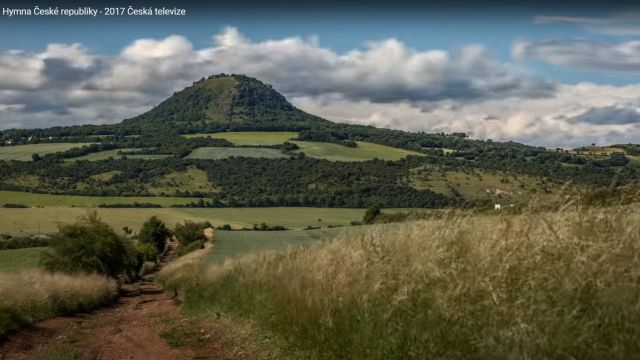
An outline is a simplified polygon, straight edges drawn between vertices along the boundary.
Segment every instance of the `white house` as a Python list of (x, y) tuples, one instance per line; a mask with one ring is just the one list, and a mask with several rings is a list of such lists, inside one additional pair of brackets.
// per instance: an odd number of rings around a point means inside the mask
[(495, 204), (494, 207), (495, 210), (500, 210), (501, 208), (501, 204)]

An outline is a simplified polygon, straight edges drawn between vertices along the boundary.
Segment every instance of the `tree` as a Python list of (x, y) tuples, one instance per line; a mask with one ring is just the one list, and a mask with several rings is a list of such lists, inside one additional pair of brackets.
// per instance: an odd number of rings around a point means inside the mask
[(368, 208), (363, 217), (363, 222), (366, 224), (370, 224), (374, 222), (376, 218), (380, 215), (381, 211), (381, 204), (377, 203)]
[(95, 211), (79, 219), (77, 223), (60, 226), (58, 233), (53, 236), (49, 250), (43, 253), (42, 262), (45, 268), (50, 271), (57, 271), (69, 273), (97, 273), (113, 277), (123, 274), (129, 274), (136, 270), (136, 251), (132, 242), (127, 239), (117, 235), (111, 227), (99, 219)]
[(162, 252), (164, 249), (166, 243), (166, 239), (172, 234), (167, 228), (163, 222), (155, 216), (151, 216), (143, 225), (140, 231), (139, 238), (140, 243), (152, 244), (158, 252)]

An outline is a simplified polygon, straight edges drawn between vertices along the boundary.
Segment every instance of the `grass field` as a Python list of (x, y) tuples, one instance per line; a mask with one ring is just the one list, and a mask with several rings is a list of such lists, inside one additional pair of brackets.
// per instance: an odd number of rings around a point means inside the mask
[(204, 260), (208, 263), (219, 264), (231, 259), (250, 254), (266, 251), (282, 251), (294, 247), (311, 245), (331, 240), (339, 236), (349, 236), (369, 231), (374, 227), (381, 227), (390, 228), (397, 225), (394, 224), (390, 225), (352, 226), (345, 227), (304, 230), (274, 231), (225, 231), (217, 230), (214, 235), (215, 247), (215, 251), (211, 251)]
[(127, 197), (105, 196), (89, 196), (61, 195), (41, 194), (11, 191), (0, 191), (0, 205), (7, 203), (22, 204), (29, 206), (54, 206), (58, 207), (63, 206), (90, 207), (95, 207), (101, 204), (117, 204), (152, 203), (164, 206), (170, 206), (176, 204), (184, 204), (200, 200), (196, 198), (166, 197)]
[[(209, 221), (215, 226), (230, 224), (233, 228), (240, 229), (264, 222), (270, 225), (281, 225), (291, 229), (300, 229), (310, 226), (320, 227), (349, 225), (351, 221), (361, 220), (365, 209), (309, 208), (159, 208), (98, 208), (68, 207), (62, 208), (52, 207), (12, 209), (0, 208), (0, 233), (6, 233), (15, 235), (24, 234), (45, 234), (57, 231), (58, 224), (68, 223), (76, 221), (78, 217), (85, 215), (88, 211), (95, 210), (104, 221), (119, 232), (125, 225), (137, 232), (144, 221), (155, 214), (170, 226), (189, 219), (196, 221)], [(405, 211), (409, 209), (387, 209), (383, 212)]]
[(0, 160), (9, 160), (32, 161), (32, 155), (35, 153), (42, 155), (69, 150), (73, 148), (85, 146), (91, 144), (83, 143), (45, 143), (41, 144), (34, 144), (0, 147)]
[(31, 270), (39, 267), (40, 255), (46, 248), (40, 247), (33, 248), (16, 249), (4, 250), (0, 250), (0, 272), (14, 272), (24, 270)]
[(365, 142), (357, 142), (358, 147), (352, 148), (337, 144), (321, 142), (292, 141), (300, 147), (300, 151), (304, 152), (307, 156), (324, 159), (332, 161), (365, 161), (377, 158), (383, 160), (399, 160), (409, 155), (423, 155), (409, 150), (400, 149), (382, 145)]
[[(83, 156), (72, 158), (67, 159), (64, 161), (68, 161), (85, 160), (92, 161), (105, 160), (110, 158), (119, 159), (123, 158), (125, 155), (120, 155), (117, 153), (124, 151), (130, 151), (143, 150), (141, 149), (136, 149), (133, 148), (129, 149), (115, 149), (92, 153)], [(133, 159), (145, 159), (150, 160), (163, 159), (171, 155), (158, 155), (152, 154), (150, 155), (126, 155), (126, 157)]]
[(293, 138), (297, 137), (297, 132), (221, 132), (223, 133), (199, 134), (189, 134), (184, 136), (188, 138), (207, 137), (225, 139), (236, 145), (276, 145), (288, 141)]
[(186, 192), (188, 191), (206, 193), (216, 192), (217, 190), (209, 180), (206, 172), (195, 168), (191, 168), (187, 170), (179, 172), (173, 172), (164, 176), (160, 179), (152, 182), (149, 187), (149, 192), (158, 195), (172, 195), (179, 191)]
[(280, 150), (267, 148), (241, 148), (219, 147), (202, 147), (196, 149), (185, 158), (194, 159), (202, 159), (215, 160), (228, 158), (232, 156), (237, 157), (273, 158), (284, 158), (289, 156), (284, 154)]
[[(372, 227), (360, 233), (345, 234), (332, 241), (316, 246), (299, 247), (285, 252), (256, 253), (223, 263), (215, 258), (216, 245), (204, 259), (162, 272), (158, 279), (185, 294), (183, 310), (188, 315), (210, 317), (214, 323), (219, 316), (237, 316), (286, 341), (291, 348), (311, 352), (314, 359), (368, 359), (620, 359), (638, 358), (640, 331), (640, 285), (637, 281), (640, 257), (640, 220), (637, 206), (600, 209), (583, 209), (515, 216), (476, 216), (460, 215), (444, 219), (400, 224), (393, 228)], [(260, 247), (259, 238), (239, 239), (250, 247)], [(221, 233), (221, 244), (227, 234)]]

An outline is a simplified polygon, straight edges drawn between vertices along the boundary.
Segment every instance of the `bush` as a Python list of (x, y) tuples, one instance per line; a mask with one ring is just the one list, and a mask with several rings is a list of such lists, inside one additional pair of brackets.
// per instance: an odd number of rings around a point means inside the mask
[(143, 225), (141, 229), (138, 237), (140, 242), (146, 244), (151, 244), (156, 247), (157, 253), (155, 254), (162, 252), (165, 247), (167, 238), (171, 236), (171, 232), (166, 228), (165, 223), (160, 220), (155, 216), (151, 216)]
[(1, 206), (4, 208), (29, 208), (29, 206), (23, 204), (11, 203), (6, 203)]
[(205, 241), (207, 240), (204, 234), (204, 229), (211, 227), (211, 224), (207, 222), (199, 223), (187, 220), (182, 224), (178, 224), (175, 226), (174, 233), (176, 237), (182, 246), (186, 246), (194, 242), (199, 241)]
[(97, 273), (112, 277), (125, 274), (130, 274), (136, 270), (136, 252), (133, 243), (129, 240), (117, 235), (111, 227), (99, 219), (96, 212), (92, 212), (79, 219), (77, 223), (64, 225), (59, 228), (59, 232), (52, 237), (50, 250), (43, 253), (42, 263), (47, 270), (69, 273)]
[(138, 259), (138, 264), (141, 264), (146, 261), (150, 261), (155, 262), (157, 260), (159, 253), (157, 249), (154, 245), (155, 244), (139, 242), (135, 246)]
[(182, 256), (194, 251), (197, 250), (204, 248), (206, 241), (200, 240), (189, 243), (188, 245), (179, 247), (177, 252), (178, 256)]
[(375, 220), (381, 213), (381, 205), (379, 204), (374, 204), (374, 205), (369, 208), (368, 208), (363, 217), (363, 222), (366, 224), (372, 224)]
[(27, 248), (32, 247), (42, 247), (49, 246), (51, 239), (44, 237), (26, 236), (28, 237), (19, 237), (11, 238), (4, 240), (0, 240), (0, 250), (13, 249)]

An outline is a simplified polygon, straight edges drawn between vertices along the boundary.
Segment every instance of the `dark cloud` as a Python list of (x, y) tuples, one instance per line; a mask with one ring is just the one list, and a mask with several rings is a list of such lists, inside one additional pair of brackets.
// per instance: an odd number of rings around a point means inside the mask
[(579, 123), (585, 123), (597, 125), (617, 125), (640, 124), (640, 109), (636, 106), (609, 106), (607, 107), (591, 108), (584, 113), (571, 119), (572, 122)]

